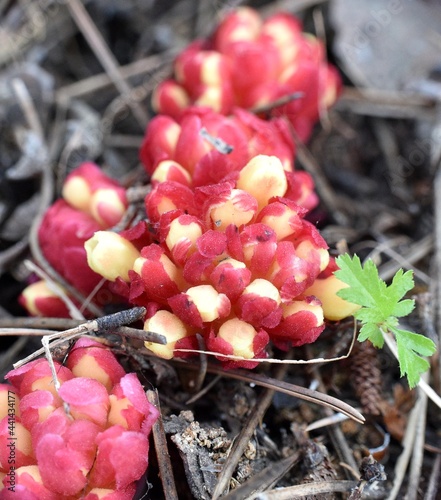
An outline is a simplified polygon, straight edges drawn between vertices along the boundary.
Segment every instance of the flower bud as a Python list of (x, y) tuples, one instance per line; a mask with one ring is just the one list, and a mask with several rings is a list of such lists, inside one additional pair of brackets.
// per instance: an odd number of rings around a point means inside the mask
[(282, 305), (283, 315), (282, 320), (278, 326), (269, 332), (272, 340), (280, 348), (285, 349), (291, 346), (299, 346), (305, 344), (314, 342), (318, 337), (325, 327), (324, 322), (323, 310), (319, 300), (314, 297), (307, 297), (303, 300), (297, 300)]
[[(53, 381), (52, 372), (46, 359), (41, 358), (30, 362), (17, 369), (12, 370), (6, 374), (5, 378), (14, 386), (20, 396), (38, 390), (45, 390), (50, 391), (55, 398), (59, 398)], [(62, 384), (66, 381), (73, 378), (72, 372), (58, 362), (54, 362), (58, 380)]]
[(286, 67), (294, 63), (299, 53), (299, 45), (302, 35), (302, 26), (298, 19), (297, 19), (291, 15), (283, 13), (277, 13), (269, 18), (263, 23), (262, 30), (262, 34), (272, 39), (279, 51), (283, 66)]
[(183, 323), (175, 314), (165, 310), (159, 310), (151, 317), (146, 320), (144, 324), (144, 330), (154, 332), (158, 334), (164, 335), (167, 340), (167, 344), (163, 345), (150, 342), (145, 342), (145, 347), (156, 354), (158, 356), (165, 359), (171, 359), (173, 356), (173, 352), (177, 342), (191, 334), (190, 328)]
[(243, 262), (231, 258), (227, 258), (218, 263), (209, 276), (210, 281), (219, 293), (223, 293), (229, 298), (231, 302), (235, 302), (239, 297), (250, 282), (251, 278), (251, 272)]
[(263, 276), (267, 273), (272, 262), (277, 248), (276, 235), (274, 231), (269, 227), (261, 223), (257, 223), (245, 227), (240, 234), (240, 240), (243, 250), (244, 260), (254, 276)]
[(315, 187), (313, 179), (307, 172), (301, 171), (296, 171), (294, 172), (286, 172), (286, 175), (288, 183), (288, 188), (285, 197), (302, 207), (303, 207), (309, 211), (316, 207), (319, 203), (319, 199), (315, 191)]
[(274, 260), (266, 276), (266, 278), (278, 288), (283, 301), (289, 301), (295, 298), (304, 292), (307, 287), (311, 284), (318, 274), (318, 269), (314, 271), (314, 267), (308, 262), (297, 255), (293, 243), (289, 241), (282, 241), (278, 243)]
[(165, 239), (165, 244), (170, 251), (174, 261), (183, 267), (187, 259), (196, 249), (196, 240), (203, 234), (202, 223), (195, 217), (190, 215), (184, 214), (173, 219), (165, 228), (161, 228), (161, 237)]
[(152, 101), (152, 106), (156, 113), (167, 115), (175, 119), (178, 119), (183, 110), (189, 106), (191, 102), (187, 92), (181, 85), (173, 80), (169, 79), (160, 83), (153, 92)]
[[(148, 459), (149, 443), (147, 438), (142, 432), (127, 431), (121, 426), (115, 425), (98, 434), (96, 439), (97, 449), (96, 458), (92, 469), (89, 476), (89, 482), (96, 487), (114, 489), (124, 489), (139, 479), (144, 473), (148, 464)], [(127, 460), (127, 453), (130, 453), (130, 460)]]
[(35, 458), (32, 446), (31, 435), (24, 425), (19, 421), (18, 417), (14, 419), (12, 427), (7, 415), (0, 422), (0, 469), (7, 471), (10, 468), (11, 448), (10, 448), (12, 441), (15, 445), (15, 456), (14, 467), (20, 467), (35, 464)]
[(307, 261), (315, 267), (320, 272), (324, 270), (327, 266), (329, 262), (329, 251), (325, 248), (317, 248), (314, 243), (308, 240), (304, 240), (296, 246), (296, 252), (299, 257)]
[(210, 274), (214, 268), (215, 264), (213, 258), (210, 258), (203, 255), (198, 251), (190, 256), (187, 260), (184, 266), (183, 273), (183, 277), (188, 284), (195, 285), (207, 281)]
[(187, 187), (191, 187), (192, 180), (190, 174), (178, 163), (172, 160), (162, 160), (158, 165), (151, 177), (151, 183), (159, 183), (169, 181), (177, 182)]
[(106, 388), (100, 383), (94, 379), (82, 377), (76, 377), (64, 383), (59, 390), (59, 394), (63, 401), (68, 404), (70, 413), (74, 419), (79, 420), (86, 419), (104, 428), (107, 421), (107, 416), (110, 406), (109, 397)]
[(61, 404), (60, 398), (56, 398), (52, 393), (46, 390), (38, 390), (31, 392), (24, 395), (20, 403), (21, 419), (26, 428), (32, 431), (33, 426), (37, 423), (40, 423), (46, 420), (50, 414), (58, 408)]
[(325, 279), (316, 279), (312, 285), (305, 292), (305, 294), (317, 297), (322, 304), (323, 312), (326, 319), (333, 321), (339, 321), (354, 314), (354, 312), (360, 308), (360, 306), (347, 301), (337, 296), (337, 292), (342, 289), (348, 287), (348, 285), (339, 280), (336, 276), (331, 275)]
[(202, 204), (202, 209), (203, 217), (208, 226), (219, 231), (224, 231), (231, 223), (238, 227), (250, 223), (254, 218), (257, 212), (257, 200), (247, 192), (240, 189), (232, 189), (230, 182), (208, 186), (196, 190), (196, 202)]
[(204, 322), (211, 322), (219, 318), (227, 317), (230, 312), (231, 304), (226, 295), (218, 293), (215, 288), (210, 285), (199, 285), (188, 289), (185, 293), (178, 294), (168, 300), (170, 306), (175, 314), (183, 321), (191, 326), (198, 328), (202, 328)]
[(282, 316), (282, 310), (280, 306), (281, 298), (278, 289), (269, 281), (262, 279), (256, 279), (247, 286), (237, 302), (237, 307), (238, 315), (240, 319), (249, 323), (255, 327), (272, 328), (276, 327), (279, 323)]
[(232, 91), (226, 80), (223, 85), (217, 86), (207, 85), (201, 88), (198, 96), (193, 103), (197, 106), (208, 107), (214, 111), (220, 113), (228, 113), (232, 105), (233, 97)]
[(264, 224), (273, 229), (277, 236), (277, 240), (279, 241), (298, 231), (302, 228), (302, 217), (306, 214), (307, 210), (297, 205), (290, 200), (283, 198), (276, 198), (277, 201), (274, 201), (265, 206), (259, 213), (257, 221)]
[(34, 426), (32, 433), (33, 443), (40, 473), (45, 487), (56, 493), (61, 497), (81, 494), (84, 489), (89, 482), (88, 474), (95, 460), (96, 448), (95, 440), (98, 438), (99, 426), (87, 420), (71, 420), (65, 413), (63, 408), (59, 408), (49, 416), (47, 420)]
[(19, 466), (15, 471), (15, 480), (14, 489), (13, 489), (8, 475), (3, 479), (4, 489), (0, 487), (2, 500), (16, 500), (17, 498), (33, 500), (34, 499), (57, 500), (59, 498), (58, 494), (52, 492), (43, 485), (43, 481), (41, 477), (39, 469), (37, 465)]
[(284, 168), (281, 162), (277, 157), (273, 156), (258, 155), (250, 160), (240, 172), (236, 188), (244, 190), (251, 194), (257, 200), (259, 209), (260, 210), (267, 204), (269, 199), (276, 196), (283, 197), (286, 192), (288, 186)]
[(218, 27), (215, 34), (215, 47), (222, 52), (226, 51), (230, 44), (240, 41), (251, 41), (257, 39), (262, 29), (262, 22), (257, 11), (247, 7), (241, 7), (236, 9), (223, 19), (222, 23)]
[(70, 207), (65, 201), (60, 199), (55, 202), (46, 212), (44, 216), (38, 232), (39, 243), (43, 254), (56, 271), (62, 275), (65, 279), (83, 293), (89, 295), (99, 283), (103, 279), (88, 266), (84, 243), (102, 228), (90, 215)]
[(123, 368), (109, 349), (101, 343), (88, 338), (79, 338), (71, 350), (68, 357), (66, 365), (72, 372), (75, 377), (86, 377), (91, 378), (99, 382), (109, 391), (115, 386), (126, 373)]
[(156, 185), (146, 197), (145, 201), (146, 211), (151, 222), (158, 223), (162, 214), (178, 209), (193, 215), (195, 214), (194, 201), (194, 194), (192, 190), (184, 185), (174, 181), (166, 181)]
[[(235, 95), (237, 100), (237, 104), (241, 107), (250, 108), (252, 103), (247, 99), (250, 89), (256, 89), (262, 86), (270, 84), (277, 79), (279, 74), (282, 70), (279, 52), (270, 39), (260, 38), (255, 41), (238, 41), (230, 45), (225, 53), (230, 59), (232, 68), (231, 75)], [(265, 68), (264, 72), (261, 68)]]
[[(238, 356), (251, 360), (256, 357), (265, 357), (264, 350), (269, 341), (268, 334), (263, 330), (256, 331), (254, 327), (248, 323), (237, 318), (233, 318), (224, 322), (220, 327), (216, 335), (211, 335), (207, 340), (207, 345), (210, 350), (224, 354)], [(221, 359), (226, 366), (241, 366), (247, 368), (253, 368), (258, 364), (251, 362), (228, 362), (222, 357)]]
[(182, 278), (180, 270), (175, 265), (165, 254), (163, 249), (157, 245), (153, 244), (142, 249), (140, 257), (133, 263), (133, 269), (142, 279), (146, 296), (151, 300), (165, 304), (168, 298), (180, 292), (180, 288), (182, 285)]
[(86, 162), (72, 172), (65, 180), (62, 193), (63, 197), (70, 206), (89, 214), (103, 227), (109, 227), (114, 225), (119, 222), (127, 207), (127, 203), (125, 191), (117, 182), (104, 174), (98, 166), (90, 162)]
[(119, 425), (128, 430), (142, 432), (147, 435), (150, 433), (151, 428), (159, 415), (158, 411), (153, 405), (149, 403), (142, 387), (135, 373), (130, 373), (121, 378), (120, 382), (114, 387), (109, 397), (110, 403), (110, 409), (108, 417), (108, 426), (115, 425)]
[(28, 312), (28, 313), (33, 316), (67, 318), (70, 317), (69, 311), (66, 305), (61, 298), (52, 291), (44, 280), (40, 280), (26, 287), (20, 295), (18, 301)]
[(108, 231), (97, 231), (94, 236), (85, 242), (85, 247), (87, 254), (87, 261), (91, 269), (110, 281), (115, 281), (117, 277), (121, 277), (124, 281), (129, 281), (128, 271), (132, 268), (135, 260), (141, 255), (135, 246), (127, 240), (116, 233)]
[(146, 130), (146, 134), (140, 149), (140, 158), (148, 173), (152, 174), (160, 161), (173, 158), (176, 146), (181, 130), (180, 126), (176, 121), (169, 117), (164, 115), (158, 115), (151, 120)]
[(174, 157), (173, 159), (180, 164), (192, 175), (198, 162), (208, 153), (214, 148), (201, 134), (201, 131), (204, 125), (201, 117), (194, 113), (189, 112), (183, 116), (181, 123), (181, 132), (177, 141)]
[(113, 189), (103, 189), (105, 188), (96, 190), (93, 194), (90, 201), (90, 214), (104, 227), (111, 227), (117, 224), (123, 216), (127, 208), (127, 202), (125, 196), (125, 191), (123, 194)]

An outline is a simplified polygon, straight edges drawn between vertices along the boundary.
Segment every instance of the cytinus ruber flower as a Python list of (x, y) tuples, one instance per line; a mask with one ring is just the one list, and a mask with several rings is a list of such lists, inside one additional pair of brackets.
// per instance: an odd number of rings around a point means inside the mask
[[(271, 201), (275, 201), (277, 197), (284, 198), (285, 205), (292, 202), (296, 207), (297, 212), (305, 213), (316, 206), (318, 200), (313, 191), (313, 183), (297, 191), (289, 189), (289, 179), (287, 174), (292, 173), (285, 170), (280, 159), (276, 156), (258, 155), (251, 159), (226, 180), (193, 188), (188, 187), (174, 181), (167, 181), (156, 184), (146, 197), (145, 201), (146, 209), (149, 219), (153, 224), (158, 225), (163, 214), (176, 210), (181, 210), (188, 214), (199, 218), (210, 228), (223, 232), (230, 223), (239, 226), (256, 221), (258, 217), (264, 217), (257, 214)], [(305, 189), (312, 193), (305, 196)], [(277, 210), (275, 205), (271, 210)]]
[(194, 187), (214, 184), (234, 178), (239, 170), (253, 157), (260, 154), (271, 155), (278, 157), (287, 171), (293, 171), (294, 145), (286, 122), (281, 119), (265, 121), (242, 109), (235, 108), (230, 116), (226, 117), (207, 108), (190, 107), (182, 115), (179, 122), (168, 116), (159, 115), (152, 119), (147, 129), (140, 153), (141, 159), (148, 173), (152, 175), (152, 183), (162, 182), (167, 180), (177, 182), (187, 187)]
[[(5, 376), (13, 386), (0, 385), (0, 400), (4, 400), (7, 391), (7, 404), (1, 406), (2, 410), (10, 407), (10, 412), (0, 411), (0, 473), (3, 477), (0, 486), (0, 498), (46, 498), (54, 500), (58, 498), (119, 499), (132, 499), (134, 494), (137, 480), (145, 473), (148, 464), (149, 434), (158, 414), (157, 409), (149, 403), (135, 374), (126, 374), (112, 353), (104, 345), (89, 339), (80, 339), (74, 346), (68, 361), (68, 368), (55, 363), (56, 373), (61, 386), (56, 390), (48, 363), (45, 359), (39, 359), (10, 372)], [(14, 469), (7, 463), (11, 453), (8, 445), (14, 437)], [(13, 496), (10, 487), (10, 481), (14, 481)]]
[(27, 286), (23, 291), (19, 297), (19, 303), (27, 310), (30, 315), (34, 316), (67, 318), (70, 317), (69, 311), (66, 305), (63, 301), (48, 285), (43, 279)]
[[(118, 183), (104, 174), (97, 165), (89, 162), (83, 164), (67, 176), (63, 189), (63, 198), (56, 201), (45, 213), (38, 232), (38, 239), (43, 255), (56, 271), (80, 292), (87, 296), (102, 282), (102, 276), (98, 274), (88, 265), (84, 243), (92, 237), (95, 232), (112, 227), (121, 219), (127, 207), (125, 191)], [(33, 315), (45, 315), (55, 317), (68, 317), (69, 313), (67, 309), (57, 297), (53, 289), (49, 291), (46, 284), (35, 284), (25, 289), (20, 299), (21, 304)], [(124, 274), (121, 268), (116, 270), (118, 276)], [(101, 251), (100, 259), (104, 258)]]
[[(323, 278), (329, 264), (328, 246), (316, 227), (304, 218), (308, 211), (289, 198), (289, 184), (281, 160), (274, 156), (258, 155), (237, 170), (235, 177), (217, 184), (210, 184), (192, 188), (170, 180), (158, 183), (146, 199), (146, 209), (156, 241), (143, 247), (128, 274), (130, 280), (125, 282), (127, 301), (147, 307), (144, 329), (164, 335), (168, 339), (167, 345), (145, 344), (154, 353), (166, 359), (176, 356), (188, 356), (188, 351), (200, 348), (199, 334), (208, 349), (214, 351), (225, 366), (255, 367), (257, 362), (252, 359), (266, 357), (266, 347), (271, 340), (283, 349), (315, 341), (325, 326), (325, 315), (320, 302), (311, 288), (319, 276)], [(105, 240), (105, 232), (98, 232), (94, 238)], [(112, 267), (112, 256), (110, 252), (106, 267)], [(123, 277), (114, 282), (119, 288), (123, 282)], [(115, 268), (120, 257), (115, 255)], [(90, 253), (90, 244), (86, 241), (86, 248)]]
[(90, 162), (85, 162), (67, 176), (63, 186), (62, 193), (63, 198), (70, 206), (89, 214), (103, 227), (111, 227), (119, 222), (127, 207), (127, 203), (125, 189), (120, 186), (118, 182), (106, 176), (98, 166)]
[(337, 98), (341, 84), (336, 69), (326, 62), (324, 44), (311, 34), (303, 33), (301, 23), (293, 16), (286, 13), (278, 13), (263, 21), (257, 12), (245, 6), (231, 11), (219, 25), (211, 39), (193, 41), (176, 59), (174, 65), (174, 79), (168, 79), (158, 85), (153, 97), (153, 106), (160, 113), (179, 119), (190, 105), (207, 106), (217, 112), (228, 115), (235, 106), (247, 109), (257, 109), (298, 92), (297, 99), (274, 108), (272, 116), (284, 115), (291, 123), (301, 138), (307, 140), (320, 113), (330, 107)]

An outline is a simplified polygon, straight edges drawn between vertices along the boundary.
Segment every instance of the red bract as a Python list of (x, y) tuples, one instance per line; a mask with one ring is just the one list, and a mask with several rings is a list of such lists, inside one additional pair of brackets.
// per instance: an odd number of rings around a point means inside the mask
[(98, 435), (96, 440), (97, 450), (95, 462), (91, 471), (89, 479), (90, 483), (100, 488), (125, 489), (142, 476), (146, 469), (148, 464), (148, 457), (149, 443), (147, 437), (142, 432), (127, 431), (122, 426), (114, 425)]
[(298, 93), (297, 99), (273, 109), (272, 116), (286, 116), (303, 141), (308, 139), (321, 111), (325, 110), (335, 102), (341, 85), (339, 76), (333, 67), (326, 62), (323, 44), (313, 36), (302, 32), (302, 26), (296, 18), (288, 14), (276, 14), (263, 21), (255, 10), (245, 7), (231, 11), (219, 25), (213, 36), (208, 40), (192, 42), (175, 60), (175, 80), (166, 80), (157, 87), (152, 103), (157, 111), (179, 119), (191, 103), (197, 106), (209, 106), (214, 110), (227, 115), (237, 106), (248, 109), (266, 106), (279, 99)]
[(195, 214), (194, 199), (194, 195), (192, 190), (186, 186), (174, 181), (166, 181), (156, 185), (145, 199), (146, 211), (152, 223), (158, 223), (160, 219), (161, 215), (173, 210), (179, 209), (184, 210), (191, 214)]
[(67, 366), (72, 372), (75, 377), (89, 377), (94, 379), (101, 383), (109, 392), (115, 384), (116, 385), (125, 374), (124, 370), (118, 362), (112, 352), (107, 349), (104, 345), (89, 338), (82, 338), (77, 341), (69, 354), (67, 361)]
[(52, 492), (43, 485), (42, 479), (37, 465), (36, 465), (18, 467), (15, 472), (15, 481), (14, 490), (9, 489), (8, 476), (3, 479), (4, 488), (1, 492), (1, 498), (4, 500), (15, 500), (18, 498), (26, 500), (36, 500), (40, 499), (49, 500), (59, 500), (59, 494)]
[(233, 302), (237, 300), (251, 280), (251, 271), (247, 268), (245, 263), (239, 261), (231, 258), (226, 258), (217, 264), (217, 265), (210, 274), (209, 279), (218, 292), (223, 293)]
[[(82, 339), (74, 346), (73, 355), (67, 360), (71, 370), (56, 363), (55, 368), (61, 387), (56, 391), (48, 363), (45, 359), (39, 359), (11, 372), (5, 376), (13, 383), (14, 387), (1, 385), (0, 400), (4, 397), (5, 391), (9, 391), (8, 396), (15, 390), (15, 400), (18, 405), (12, 432), (8, 414), (0, 415), (0, 470), (5, 488), (0, 495), (3, 499), (7, 487), (9, 471), (7, 441), (13, 432), (14, 441), (15, 477), (18, 481), (20, 498), (89, 498), (132, 499), (135, 489), (135, 483), (145, 471), (148, 463), (148, 436), (159, 412), (149, 402), (135, 374), (126, 374), (111, 352), (99, 343), (88, 339)], [(74, 376), (87, 371), (87, 363), (91, 364), (89, 377)]]
[(134, 262), (134, 271), (141, 277), (146, 295), (150, 300), (159, 302), (166, 303), (167, 299), (180, 292), (181, 272), (175, 264), (166, 255), (164, 249), (157, 245), (152, 244), (141, 251), (141, 257)]
[(314, 342), (325, 328), (323, 312), (320, 301), (314, 297), (306, 297), (305, 299), (293, 301), (282, 305), (283, 315), (282, 320), (276, 329), (270, 331), (271, 338), (275, 344), (283, 350), (290, 346), (297, 346)]
[[(232, 116), (228, 117), (215, 113), (207, 108), (189, 108), (183, 115), (179, 124), (168, 117), (161, 115), (154, 118), (147, 129), (140, 155), (148, 173), (155, 175), (156, 168), (161, 167), (163, 160), (172, 160), (190, 174), (193, 186), (198, 186), (219, 183), (238, 171), (253, 157), (259, 154), (276, 155), (282, 162), (286, 169), (292, 170), (294, 151), (294, 144), (285, 123), (281, 120), (266, 122), (241, 109), (235, 109)], [(209, 136), (204, 135), (204, 129)]]
[[(61, 495), (79, 495), (88, 483), (87, 473), (92, 467), (96, 453), (96, 446), (95, 441), (100, 430), (98, 426), (87, 420), (77, 420), (72, 422), (65, 414), (63, 409), (59, 409), (50, 416), (44, 423), (40, 424), (43, 428), (33, 431), (38, 437), (33, 440), (37, 461), (44, 486), (50, 490)], [(62, 424), (54, 421), (59, 417), (64, 420)]]
[(278, 289), (269, 281), (262, 279), (256, 279), (247, 286), (237, 301), (237, 305), (238, 317), (257, 328), (273, 328), (278, 325), (282, 316), (281, 299)]

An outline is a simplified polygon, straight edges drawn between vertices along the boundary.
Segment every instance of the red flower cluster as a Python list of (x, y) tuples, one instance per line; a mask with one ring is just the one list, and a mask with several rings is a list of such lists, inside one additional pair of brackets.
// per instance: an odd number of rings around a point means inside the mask
[[(294, 171), (293, 163), (295, 147), (285, 119), (276, 119), (265, 121), (246, 111), (238, 108), (228, 117), (218, 114), (207, 108), (197, 108), (193, 107), (183, 112), (179, 123), (167, 116), (158, 115), (149, 123), (140, 153), (141, 159), (147, 171), (151, 176), (151, 181), (161, 194), (169, 193), (167, 209), (173, 209), (173, 191), (179, 190), (179, 197), (187, 197), (186, 210), (191, 211), (191, 206), (198, 201), (193, 199), (193, 193), (191, 189), (226, 182), (237, 182), (240, 172), (244, 165), (257, 155), (267, 155), (276, 156), (282, 162), (288, 184), (289, 198), (307, 209), (313, 209), (318, 203), (312, 179), (306, 172)], [(150, 220), (157, 222), (158, 205), (154, 196), (149, 196), (147, 209)], [(207, 190), (206, 197), (212, 194)]]
[[(87, 339), (80, 339), (75, 345), (65, 366), (55, 363), (57, 376), (61, 385), (57, 392), (54, 386), (50, 369), (46, 359), (38, 359), (10, 372), (5, 376), (13, 386), (0, 385), (0, 477), (2, 481), (0, 487), (2, 499), (29, 498), (56, 500), (61, 498), (94, 500), (103, 499), (132, 500), (137, 482), (147, 469), (149, 444), (148, 437), (152, 427), (158, 416), (158, 410), (149, 403), (135, 374), (126, 374), (112, 353), (100, 343)], [(11, 480), (14, 484), (11, 490)]]
[[(324, 318), (339, 319), (351, 313), (342, 300), (336, 308), (336, 291), (343, 285), (331, 275), (327, 245), (315, 227), (303, 217), (319, 203), (312, 180), (307, 173), (294, 171), (295, 148), (288, 118), (303, 138), (307, 137), (321, 110), (335, 100), (339, 81), (335, 71), (324, 61), (324, 50), (320, 42), (302, 32), (298, 20), (286, 14), (278, 14), (263, 22), (254, 10), (243, 7), (231, 13), (220, 25), (211, 39), (192, 43), (177, 59), (175, 65), (176, 81), (166, 81), (158, 87), (155, 98), (159, 110), (165, 113), (154, 118), (147, 128), (140, 154), (153, 188), (144, 201), (148, 219), (120, 234), (103, 230), (120, 218), (125, 208), (124, 192), (114, 184), (110, 187), (89, 164), (68, 178), (63, 193), (66, 201), (58, 201), (47, 213), (39, 232), (41, 246), (49, 261), (80, 290), (88, 294), (102, 276), (111, 282), (112, 290), (132, 304), (145, 306), (148, 310), (144, 328), (166, 335), (167, 346), (147, 343), (148, 348), (167, 359), (178, 353), (178, 349), (198, 347), (196, 333), (202, 334), (207, 348), (220, 354), (245, 358), (235, 365), (255, 367), (254, 358), (265, 357), (269, 340), (281, 348), (313, 342), (324, 328)], [(265, 121), (244, 109), (264, 105), (293, 92), (302, 92), (302, 97), (277, 110), (282, 116)], [(64, 210), (82, 214), (70, 217)], [(81, 217), (92, 222), (88, 227)]]
[[(97, 231), (108, 228), (119, 222), (127, 207), (125, 191), (118, 183), (105, 175), (97, 165), (88, 162), (81, 165), (66, 178), (62, 192), (63, 198), (56, 201), (46, 212), (39, 229), (38, 236), (40, 247), (43, 254), (56, 271), (78, 290), (88, 296), (103, 278), (92, 271), (88, 265), (84, 243)], [(20, 303), (33, 315), (56, 317), (70, 317), (67, 308), (54, 292), (47, 287), (46, 283), (40, 281), (27, 287), (20, 297)]]
[[(149, 312), (144, 328), (165, 335), (169, 342), (165, 347), (147, 343), (147, 347), (162, 357), (171, 358), (177, 348), (197, 348), (196, 332), (202, 334), (209, 349), (221, 354), (239, 356), (249, 360), (265, 356), (265, 348), (270, 339), (281, 348), (313, 342), (324, 328), (323, 313), (320, 301), (305, 292), (329, 263), (327, 245), (315, 227), (303, 218), (308, 210), (299, 205), (297, 195), (301, 191), (290, 185), (290, 173), (276, 156), (257, 155), (225, 178), (221, 182), (192, 188), (175, 180), (156, 183), (146, 199), (146, 208), (158, 242), (141, 247), (139, 258), (127, 260), (127, 284), (120, 278), (116, 280), (118, 294), (125, 293), (131, 303), (146, 306)], [(89, 263), (94, 270), (109, 279), (109, 261), (103, 262), (98, 248), (105, 245), (108, 253), (118, 259), (112, 243), (122, 236), (99, 231), (86, 244)], [(224, 364), (238, 366), (253, 367), (257, 364), (250, 360)], [(125, 239), (128, 246), (131, 238), (128, 232)]]
[(256, 109), (298, 92), (300, 97), (274, 109), (272, 114), (286, 116), (303, 140), (307, 140), (320, 113), (335, 103), (340, 87), (340, 79), (336, 69), (326, 62), (324, 45), (312, 35), (303, 33), (299, 20), (290, 14), (279, 13), (263, 21), (254, 9), (243, 7), (231, 12), (219, 25), (213, 36), (207, 40), (198, 40), (189, 45), (177, 58), (174, 64), (174, 78), (162, 82), (155, 91), (153, 102), (157, 111), (177, 118), (190, 105), (207, 106), (227, 116), (235, 106), (247, 109)]

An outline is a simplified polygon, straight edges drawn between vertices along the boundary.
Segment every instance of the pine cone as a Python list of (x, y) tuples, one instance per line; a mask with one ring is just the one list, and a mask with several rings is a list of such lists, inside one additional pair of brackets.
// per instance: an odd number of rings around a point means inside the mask
[(380, 415), (380, 403), (382, 399), (381, 392), (381, 373), (376, 348), (369, 342), (357, 342), (354, 347), (353, 353), (351, 357), (352, 363), (350, 367), (352, 375), (351, 380), (356, 394), (359, 399), (363, 409), (363, 412), (372, 415)]

